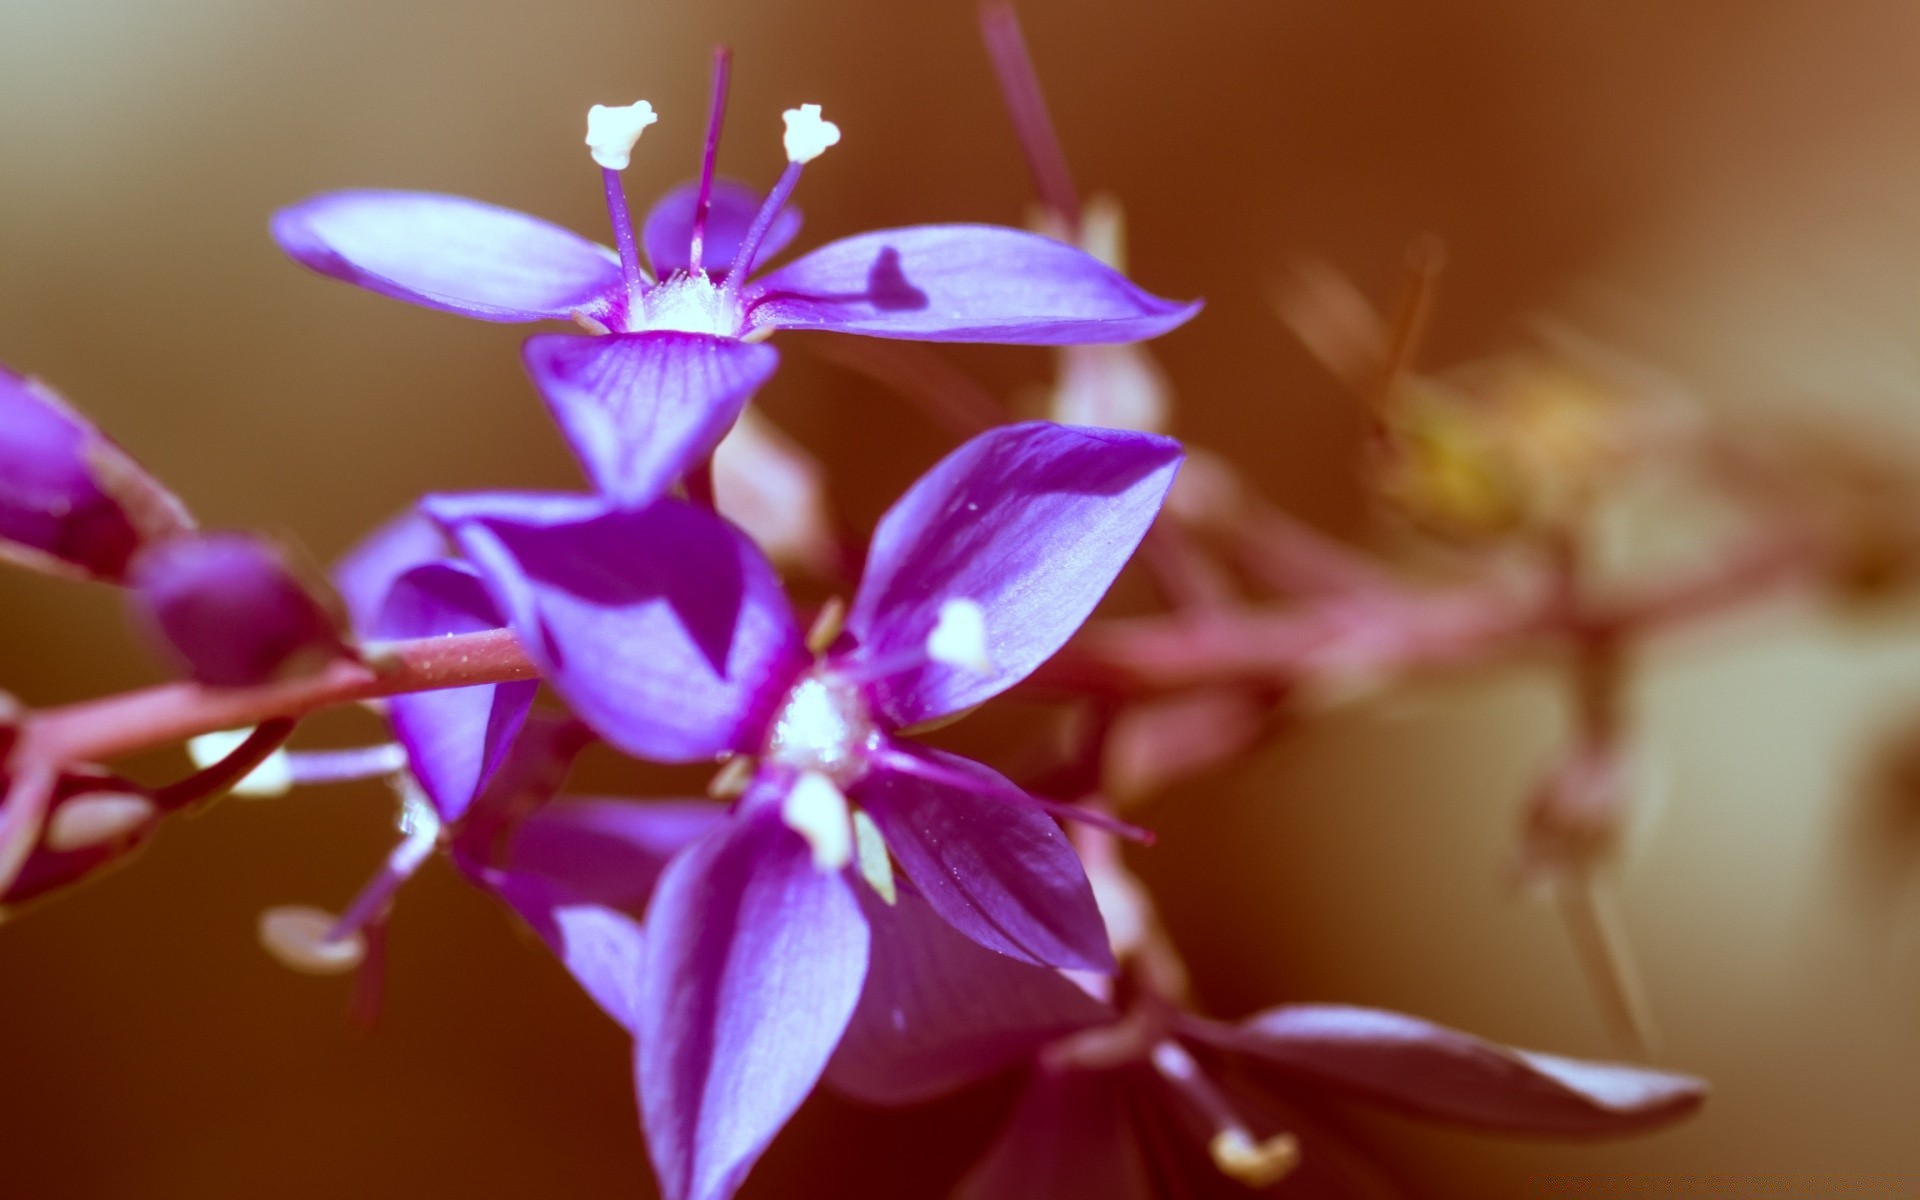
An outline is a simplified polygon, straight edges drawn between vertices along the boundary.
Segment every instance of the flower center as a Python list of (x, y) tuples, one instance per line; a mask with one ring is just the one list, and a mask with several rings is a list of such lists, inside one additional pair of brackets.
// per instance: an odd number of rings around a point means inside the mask
[(880, 747), (881, 735), (872, 718), (865, 698), (857, 685), (817, 669), (802, 678), (789, 693), (772, 723), (765, 753), (766, 760), (800, 771), (818, 773), (844, 789), (864, 775), (871, 754)]
[(628, 323), (628, 331), (665, 330), (733, 337), (738, 335), (740, 320), (739, 307), (736, 300), (710, 281), (704, 273), (675, 274), (647, 291)]

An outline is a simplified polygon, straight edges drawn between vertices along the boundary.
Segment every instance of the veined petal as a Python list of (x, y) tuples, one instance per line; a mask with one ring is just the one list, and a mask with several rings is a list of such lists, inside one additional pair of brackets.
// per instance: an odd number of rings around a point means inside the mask
[(644, 962), (636, 995), (638, 1093), (659, 1186), (665, 1200), (726, 1200), (820, 1076), (854, 1008), (868, 962), (868, 930), (845, 874), (817, 870), (806, 842), (780, 822), (777, 805), (747, 805), (742, 814), (705, 834), (667, 867), (647, 913)]
[(1091, 613), (1154, 520), (1182, 459), (1178, 443), (1156, 435), (1058, 426), (1035, 422), (993, 429), (961, 446), (920, 479), (880, 521), (847, 628), (876, 660), (922, 647), (946, 602), (972, 600), (983, 610), (989, 671), (932, 662), (874, 685), (875, 708), (898, 726), (907, 726), (969, 708), (1017, 683), (1058, 650)]
[(725, 806), (704, 800), (650, 801), (575, 798), (559, 800), (529, 815), (513, 832), (502, 867), (481, 870), (481, 880), (504, 898), (536, 930), (594, 1000), (630, 1033), (635, 1031), (634, 1000), (642, 966), (642, 915), (658, 876), (673, 855), (725, 818)]
[(956, 1200), (1077, 1200), (1082, 1197), (1099, 1197), (1103, 1200), (1153, 1200), (1158, 1195), (1130, 1116), (1122, 1071), (1035, 1072), (990, 1150), (955, 1190)]
[(599, 314), (624, 285), (616, 255), (568, 230), (523, 213), (458, 196), (410, 191), (356, 190), (323, 193), (274, 214), (272, 236), (291, 257), (313, 270), (398, 299), (485, 320), (514, 321), (569, 318), (575, 309)]
[(859, 1004), (826, 1073), (826, 1081), (840, 1092), (867, 1103), (893, 1105), (920, 1103), (994, 1074), (1031, 1055), (1049, 1040), (1113, 1018), (1113, 1011), (1054, 970), (1031, 965), (985, 949), (952, 929), (916, 892), (902, 886), (894, 905), (887, 905), (867, 889), (856, 887), (872, 933), (869, 971)]
[(896, 858), (935, 912), (976, 943), (1016, 959), (1044, 966), (1110, 972), (1115, 969), (1104, 924), (1083, 867), (1061, 829), (1013, 783), (979, 763), (930, 749), (895, 747), (852, 787), (852, 797), (870, 814)]
[[(524, 723), (538, 689), (537, 680), (399, 694), (388, 700), (389, 721), (407, 753), (409, 766), (445, 822), (458, 821), (503, 760)], [(464, 564), (448, 561), (417, 566), (395, 580), (370, 632), (381, 638), (414, 638), (483, 631), (502, 627), (506, 622), (473, 569)]]
[(807, 328), (914, 340), (1040, 344), (1070, 344), (1138, 341), (1161, 335), (1190, 319), (1201, 307), (1154, 297), (1084, 252), (1052, 239), (1015, 229), (981, 225), (929, 225), (871, 232), (827, 244), (747, 286), (743, 294), (752, 327)]
[(596, 489), (625, 506), (649, 504), (711, 453), (779, 362), (772, 346), (682, 331), (599, 336), (543, 335), (528, 339), (523, 354), (526, 367)]
[(1665, 1125), (1691, 1114), (1703, 1103), (1707, 1085), (1694, 1077), (1629, 1065), (1578, 1060), (1505, 1047), (1402, 1013), (1341, 1005), (1289, 1005), (1272, 1009), (1233, 1025), (1191, 1019), (1189, 1035), (1247, 1055), (1298, 1079), (1353, 1090), (1377, 1101), (1420, 1116), (1501, 1132), (1578, 1137), (1618, 1136)]
[(353, 547), (334, 565), (330, 576), (348, 609), (354, 630), (362, 637), (369, 636), (395, 580), (416, 566), (446, 558), (451, 554), (451, 546), (438, 526), (416, 508), (410, 508), (375, 529)]
[(534, 494), (429, 497), (423, 508), (446, 526), (474, 563), (530, 656), (573, 710), (599, 734), (630, 754), (665, 762), (699, 761), (729, 750), (756, 750), (769, 711), (804, 660), (800, 632), (775, 574), (751, 541), (709, 511), (667, 500), (639, 510), (615, 509), (591, 498)]
[[(761, 194), (746, 184), (718, 178), (713, 183), (702, 258), (704, 271), (716, 279), (724, 277), (763, 200)], [(643, 245), (658, 277), (688, 269), (692, 229), (698, 192), (698, 180), (679, 185), (662, 196), (647, 214), (642, 233)], [(769, 261), (798, 234), (802, 221), (799, 210), (788, 205), (776, 216), (764, 238), (757, 260)]]

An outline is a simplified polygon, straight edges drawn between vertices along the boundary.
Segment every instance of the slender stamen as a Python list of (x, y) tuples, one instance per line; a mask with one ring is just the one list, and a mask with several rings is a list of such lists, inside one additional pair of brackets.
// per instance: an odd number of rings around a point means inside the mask
[(981, 31), (1041, 202), (1065, 222), (1069, 234), (1077, 239), (1081, 210), (1077, 192), (1043, 94), (1016, 14), (1010, 3), (983, 3), (980, 8)]
[(903, 752), (889, 746), (879, 752), (873, 764), (959, 790), (985, 795), (1009, 803), (1029, 802), (1056, 819), (1084, 823), (1142, 845), (1152, 845), (1157, 839), (1153, 832), (1092, 808), (1052, 800), (1034, 795), (1016, 787), (994, 788), (977, 777), (950, 769), (916, 755)]
[(620, 260), (626, 289), (629, 313), (636, 310), (646, 286), (652, 282), (651, 277), (640, 262), (628, 204), (620, 171), (602, 168), (606, 202)]
[(397, 889), (426, 861), (436, 845), (441, 831), (441, 823), (429, 800), (411, 780), (404, 780), (401, 786), (403, 803), (400, 826), (403, 837), (380, 869), (326, 933), (325, 942), (336, 943), (357, 937), (364, 926), (384, 915)]
[(405, 749), (394, 742), (369, 746), (327, 751), (286, 752), (286, 759), (293, 783), (297, 786), (350, 782), (393, 775), (407, 766)]
[(787, 166), (759, 209), (728, 270), (728, 275), (723, 285), (726, 291), (737, 294), (751, 269), (760, 247), (775, 218), (790, 198), (798, 181), (804, 164), (793, 160)]
[(731, 52), (725, 45), (714, 50), (712, 90), (709, 121), (692, 228), (689, 255), (689, 271), (695, 274), (702, 273), (705, 235), (709, 217), (718, 143), (721, 135), (730, 76)]
[(607, 207), (621, 262), (629, 314), (637, 309), (643, 289), (653, 281), (640, 261), (621, 173), (630, 163), (631, 151), (646, 128), (658, 120), (649, 102), (643, 100), (627, 106), (594, 105), (589, 111), (586, 142), (594, 159), (602, 169)]
[(1149, 1057), (1156, 1071), (1216, 1130), (1207, 1147), (1217, 1169), (1230, 1177), (1252, 1188), (1265, 1188), (1285, 1177), (1298, 1164), (1300, 1156), (1298, 1142), (1285, 1133), (1257, 1141), (1224, 1096), (1187, 1051), (1174, 1041), (1164, 1040), (1155, 1045)]

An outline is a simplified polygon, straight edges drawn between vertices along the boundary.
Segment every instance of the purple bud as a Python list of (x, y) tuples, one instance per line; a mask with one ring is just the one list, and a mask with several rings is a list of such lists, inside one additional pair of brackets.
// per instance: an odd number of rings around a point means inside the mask
[(44, 571), (121, 582), (133, 555), (146, 542), (191, 528), (192, 521), (176, 498), (50, 389), (0, 367), (0, 556)]
[[(77, 768), (61, 774), (36, 841), (14, 879), (0, 891), (0, 906), (11, 907), (72, 884), (120, 861), (144, 844), (157, 827), (163, 811), (150, 793), (133, 783), (96, 768)], [(7, 790), (8, 779), (0, 775), (0, 794)]]
[(135, 619), (167, 645), (183, 670), (200, 683), (217, 686), (248, 686), (308, 670), (345, 651), (335, 619), (295, 574), (284, 557), (264, 539), (240, 532), (216, 532), (175, 537), (148, 547), (133, 560), (128, 581)]

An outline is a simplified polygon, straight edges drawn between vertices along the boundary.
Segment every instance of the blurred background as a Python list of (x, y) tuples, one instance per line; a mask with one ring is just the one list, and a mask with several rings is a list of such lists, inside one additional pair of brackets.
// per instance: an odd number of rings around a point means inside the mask
[[(517, 366), (518, 332), (397, 305), (312, 276), (283, 260), (265, 233), (270, 211), (322, 188), (385, 185), (472, 194), (602, 235), (598, 180), (580, 142), (585, 107), (648, 97), (663, 114), (626, 177), (638, 203), (696, 170), (711, 44), (738, 52), (722, 171), (765, 185), (780, 169), (778, 111), (817, 101), (846, 135), (801, 185), (805, 245), (870, 227), (949, 219), (1021, 223), (1031, 192), (966, 0), (664, 3), (659, 0), (0, 0), (0, 360), (54, 382), (212, 522), (280, 529), (324, 562), (424, 489), (572, 486), (574, 470)], [(1856, 425), (1920, 463), (1920, 8), (1900, 3), (1270, 0), (1025, 0), (1026, 30), (1080, 184), (1125, 202), (1134, 277), (1160, 295), (1207, 297), (1207, 313), (1156, 348), (1179, 390), (1178, 433), (1224, 452), (1286, 508), (1343, 537), (1362, 531), (1358, 414), (1271, 313), (1270, 288), (1302, 256), (1326, 258), (1384, 299), (1410, 237), (1437, 233), (1451, 252), (1426, 361), (1439, 365), (1500, 348), (1528, 316), (1552, 312), (1669, 371), (1721, 408)], [(254, 915), (270, 903), (344, 903), (387, 847), (391, 800), (375, 787), (317, 790), (268, 804), (229, 802), (168, 830), (134, 866), (0, 928), (0, 1195), (30, 1197), (648, 1196), (624, 1039), (496, 906), (434, 863), (403, 894), (392, 927), (386, 1011), (370, 1035), (345, 1023), (345, 984), (286, 973), (254, 945)], [(1906, 739), (1920, 735), (1920, 613), (1897, 604), (1847, 616), (1785, 603), (1661, 646), (1637, 681), (1646, 754), (1665, 783), (1662, 814), (1624, 870), (1621, 903), (1665, 1035), (1661, 1061), (1711, 1078), (1716, 1093), (1702, 1117), (1659, 1136), (1603, 1147), (1519, 1146), (1377, 1119), (1368, 1128), (1416, 1195), (1521, 1196), (1536, 1171), (1848, 1173), (1920, 1181), (1920, 803), (1888, 782)], [(1146, 814), (1162, 841), (1134, 861), (1154, 887), (1213, 1011), (1233, 1015), (1288, 999), (1398, 1007), (1503, 1041), (1584, 1056), (1611, 1050), (1553, 910), (1511, 901), (1504, 876), (1520, 802), (1564, 728), (1553, 679), (1522, 668), (1397, 692), (1307, 725), (1241, 771), (1185, 786)], [(755, 1174), (751, 1196), (939, 1196), (989, 1134), (1004, 1096), (991, 1090), (919, 1113), (875, 1114), (825, 1098), (811, 1103)], [(886, 390), (813, 357), (795, 335), (765, 408), (834, 467), (834, 500), (863, 528), (948, 442)], [(0, 577), (0, 685), (42, 705), (152, 681), (111, 593), (8, 573)], [(1048, 376), (1041, 352), (983, 349), (954, 359), (1003, 395)], [(321, 740), (371, 733), (351, 716), (315, 727)]]

